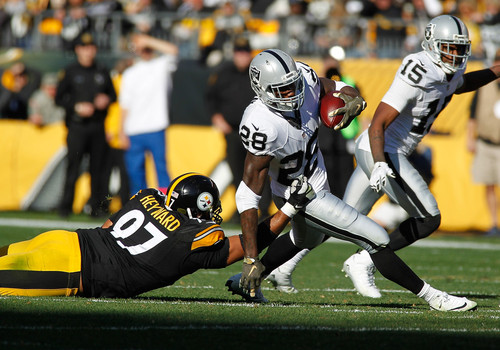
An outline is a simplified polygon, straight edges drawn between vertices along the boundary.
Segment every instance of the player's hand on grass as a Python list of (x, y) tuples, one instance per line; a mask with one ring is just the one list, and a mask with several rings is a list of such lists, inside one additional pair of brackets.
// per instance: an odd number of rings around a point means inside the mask
[(255, 297), (255, 292), (259, 287), (262, 279), (262, 275), (265, 270), (265, 266), (259, 261), (258, 257), (254, 258), (245, 257), (243, 261), (243, 265), (242, 274), (240, 280), (240, 285), (243, 289), (249, 293), (251, 297)]

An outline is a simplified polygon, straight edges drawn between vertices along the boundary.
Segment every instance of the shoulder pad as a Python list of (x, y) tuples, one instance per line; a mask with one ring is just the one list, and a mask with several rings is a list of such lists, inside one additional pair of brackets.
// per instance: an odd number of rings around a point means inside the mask
[[(282, 146), (280, 141), (282, 138), (282, 134), (286, 134), (279, 125), (282, 118), (269, 109), (261, 103), (252, 103), (245, 112), (240, 125), (240, 135), (243, 145), (249, 152), (255, 155), (272, 155), (274, 151)], [(279, 129), (281, 133), (277, 133)]]

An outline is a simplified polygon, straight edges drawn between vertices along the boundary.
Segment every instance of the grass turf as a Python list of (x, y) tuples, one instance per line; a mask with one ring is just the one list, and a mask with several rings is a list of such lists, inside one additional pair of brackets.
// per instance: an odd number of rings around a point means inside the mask
[[(355, 245), (343, 243), (326, 243), (317, 248), (302, 261), (293, 275), (293, 283), (301, 291), (293, 296), (277, 292), (264, 282), (264, 294), (272, 303), (264, 305), (246, 304), (242, 299), (227, 292), (224, 283), (228, 277), (241, 271), (239, 263), (221, 270), (203, 270), (182, 279), (172, 286), (156, 290), (131, 299), (42, 298), (0, 297), (0, 349), (7, 349), (288, 349), (376, 349), (388, 346), (400, 349), (496, 349), (500, 348), (500, 239), (473, 236), (441, 235), (425, 239), (426, 246), (408, 247), (398, 253), (414, 270), (419, 276), (435, 287), (456, 295), (465, 296), (478, 302), (478, 311), (464, 313), (442, 313), (429, 310), (427, 303), (377, 274), (376, 281), (384, 296), (380, 299), (363, 298), (354, 292), (351, 282), (340, 271), (344, 260), (357, 249)], [(0, 226), (0, 245), (32, 237), (48, 228)], [(69, 219), (78, 221), (78, 217)]]

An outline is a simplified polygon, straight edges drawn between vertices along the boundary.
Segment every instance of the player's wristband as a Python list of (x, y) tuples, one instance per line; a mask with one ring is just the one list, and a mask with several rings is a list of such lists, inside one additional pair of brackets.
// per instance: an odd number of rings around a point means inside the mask
[(290, 218), (291, 218), (299, 212), (300, 211), (293, 206), (293, 205), (288, 202), (286, 202), (280, 209), (282, 212)]
[(254, 258), (250, 257), (244, 257), (243, 262), (245, 264), (250, 264), (250, 265), (254, 263), (258, 260), (259, 260), (258, 257)]

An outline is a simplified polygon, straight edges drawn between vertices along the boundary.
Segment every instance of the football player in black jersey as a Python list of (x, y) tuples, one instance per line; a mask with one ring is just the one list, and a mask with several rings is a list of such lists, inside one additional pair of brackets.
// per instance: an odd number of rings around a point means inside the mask
[[(171, 182), (166, 194), (152, 188), (139, 191), (116, 213), (111, 216), (101, 227), (90, 229), (79, 229), (74, 232), (58, 230), (43, 233), (30, 240), (11, 244), (0, 249), (0, 295), (43, 296), (132, 297), (154, 289), (170, 285), (182, 277), (200, 269), (223, 268), (243, 258), (243, 249), (240, 236), (226, 237), (220, 225), (222, 219), (220, 215), (222, 210), (217, 187), (210, 178), (196, 173), (188, 173), (178, 177)], [(290, 197), (280, 212), (259, 224), (259, 248), (263, 249), (270, 244), (285, 227), (293, 215), (306, 205), (315, 194), (306, 178), (298, 178), (290, 187)]]

